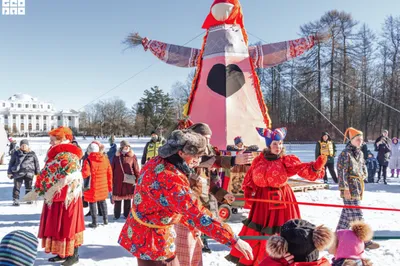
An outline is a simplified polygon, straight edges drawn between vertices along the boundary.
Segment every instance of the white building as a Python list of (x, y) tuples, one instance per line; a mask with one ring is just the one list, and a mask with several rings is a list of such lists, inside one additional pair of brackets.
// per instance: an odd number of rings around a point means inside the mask
[(79, 129), (79, 113), (73, 110), (67, 111), (57, 111), (51, 103), (43, 102), (26, 94), (15, 94), (5, 101), (0, 100), (0, 124), (5, 124), (5, 129), (10, 132), (19, 134), (32, 133), (47, 132), (59, 126), (67, 126), (71, 128)]

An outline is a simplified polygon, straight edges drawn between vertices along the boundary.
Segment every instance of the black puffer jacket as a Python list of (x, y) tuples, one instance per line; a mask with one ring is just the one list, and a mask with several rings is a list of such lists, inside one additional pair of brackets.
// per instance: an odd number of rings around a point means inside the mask
[(13, 153), (9, 164), (8, 170), (8, 174), (13, 176), (13, 178), (18, 178), (25, 177), (32, 178), (40, 173), (40, 168), (37, 156), (36, 155), (33, 151), (25, 152), (18, 150)]

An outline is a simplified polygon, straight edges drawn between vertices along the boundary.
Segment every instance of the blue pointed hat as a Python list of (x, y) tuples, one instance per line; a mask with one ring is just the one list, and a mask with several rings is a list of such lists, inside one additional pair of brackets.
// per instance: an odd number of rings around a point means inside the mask
[(277, 128), (273, 130), (265, 128), (256, 128), (257, 131), (261, 137), (265, 138), (265, 141), (268, 148), (271, 145), (272, 141), (277, 141), (284, 140), (287, 134), (287, 130), (284, 126), (283, 128)]

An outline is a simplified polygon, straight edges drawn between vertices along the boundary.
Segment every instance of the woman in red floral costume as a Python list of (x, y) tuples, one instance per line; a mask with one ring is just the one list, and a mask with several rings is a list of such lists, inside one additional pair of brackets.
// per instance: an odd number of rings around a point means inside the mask
[(252, 259), (252, 251), (248, 244), (234, 235), (230, 227), (213, 218), (211, 213), (202, 206), (190, 188), (188, 177), (192, 172), (192, 168), (199, 164), (200, 157), (206, 153), (207, 143), (204, 137), (191, 131), (175, 130), (171, 135), (166, 144), (159, 148), (159, 155), (148, 162), (143, 168), (135, 189), (134, 202), (129, 216), (121, 232), (119, 239), (120, 245), (137, 257), (139, 266), (156, 265), (165, 265), (176, 266), (180, 265), (175, 255), (176, 248), (175, 243), (176, 233), (174, 229), (175, 224), (181, 223), (193, 230), (196, 228), (219, 242), (234, 247), (248, 259)]
[[(257, 128), (258, 133), (265, 138), (267, 147), (253, 162), (245, 177), (243, 184), (243, 190), (247, 199), (253, 198), (258, 199), (279, 200), (289, 202), (297, 202), (291, 187), (287, 184), (289, 177), (297, 175), (303, 178), (313, 181), (324, 177), (324, 166), (328, 157), (323, 155), (319, 156), (315, 162), (303, 163), (294, 155), (286, 155), (283, 143), (287, 133), (286, 128), (279, 128), (274, 130)], [(239, 236), (255, 236), (279, 234), (283, 224), (289, 220), (294, 219), (301, 219), (298, 205), (288, 204), (253, 202), (249, 201), (246, 203), (251, 205), (251, 209), (248, 218), (242, 222), (244, 225)], [(266, 240), (246, 240), (253, 248), (254, 260), (245, 259), (238, 250), (232, 249), (231, 253), (225, 258), (239, 265), (253, 265), (258, 266), (266, 257)]]
[(38, 237), (42, 239), (42, 246), (46, 252), (58, 255), (48, 260), (52, 262), (64, 261), (61, 265), (72, 265), (79, 262), (78, 249), (83, 243), (84, 220), (82, 198), (82, 185), (83, 181), (79, 161), (82, 157), (82, 153), (81, 149), (71, 143), (73, 138), (72, 131), (66, 127), (60, 127), (49, 132), (51, 147), (48, 152), (45, 166), (37, 177), (34, 190), (25, 197), (25, 200), (35, 200), (40, 196), (44, 196), (44, 203), (41, 218)]

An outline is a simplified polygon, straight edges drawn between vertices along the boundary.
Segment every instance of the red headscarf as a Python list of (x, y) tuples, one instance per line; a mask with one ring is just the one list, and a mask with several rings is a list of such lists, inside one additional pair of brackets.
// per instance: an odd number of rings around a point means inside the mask
[[(210, 12), (203, 24), (202, 28), (205, 29), (209, 29), (210, 27), (217, 26), (223, 24), (236, 24), (241, 26), (241, 28), (244, 28), (243, 17), (241, 6), (239, 0), (215, 0), (213, 4), (210, 9)], [(220, 21), (216, 20), (212, 14), (211, 10), (214, 5), (218, 4), (221, 3), (229, 3), (234, 5), (232, 12), (230, 16), (227, 20), (223, 21)]]

